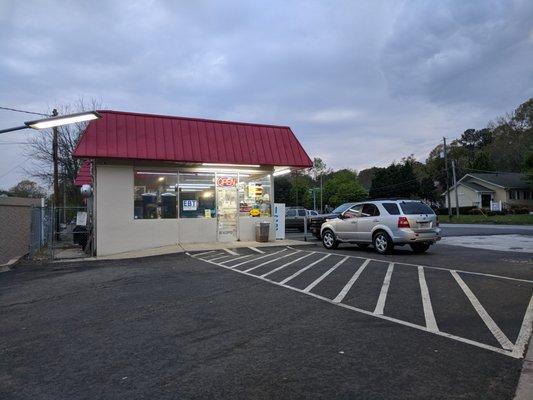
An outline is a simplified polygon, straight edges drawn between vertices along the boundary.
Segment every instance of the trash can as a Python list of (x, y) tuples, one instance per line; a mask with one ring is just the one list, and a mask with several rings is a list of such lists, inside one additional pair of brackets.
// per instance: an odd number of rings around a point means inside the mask
[(268, 242), (269, 238), (270, 223), (268, 222), (261, 222), (256, 224), (256, 241), (259, 242)]

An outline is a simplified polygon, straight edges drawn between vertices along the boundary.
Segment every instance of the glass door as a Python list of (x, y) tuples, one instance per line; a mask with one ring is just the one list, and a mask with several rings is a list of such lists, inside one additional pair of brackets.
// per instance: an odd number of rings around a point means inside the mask
[(217, 174), (216, 179), (217, 213), (217, 231), (218, 241), (223, 242), (237, 241), (237, 212), (238, 208), (237, 195), (237, 176)]

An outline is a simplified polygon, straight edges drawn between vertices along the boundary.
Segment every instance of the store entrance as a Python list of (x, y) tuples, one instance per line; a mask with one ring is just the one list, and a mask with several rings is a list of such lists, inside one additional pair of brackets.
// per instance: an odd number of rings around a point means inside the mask
[(237, 178), (230, 176), (219, 176), (216, 178), (217, 196), (217, 233), (218, 241), (223, 242), (237, 241), (237, 216), (238, 211), (237, 204)]

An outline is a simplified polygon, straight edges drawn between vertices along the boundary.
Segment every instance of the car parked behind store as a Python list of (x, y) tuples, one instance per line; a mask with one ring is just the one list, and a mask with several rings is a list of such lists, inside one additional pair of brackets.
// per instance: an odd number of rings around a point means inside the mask
[(318, 215), (318, 212), (311, 210), (307, 210), (302, 207), (287, 207), (285, 217), (285, 224), (286, 228), (294, 228), (299, 230), (303, 232), (304, 230), (304, 218)]
[(360, 247), (365, 248), (372, 244), (377, 252), (382, 254), (391, 253), (395, 245), (402, 246), (408, 244), (414, 252), (419, 253), (425, 252), (433, 244), (441, 239), (438, 218), (431, 208), (422, 202), (413, 200), (383, 200), (357, 203), (351, 205), (337, 216), (326, 220), (321, 227), (321, 236), (324, 247), (334, 249), (341, 243), (354, 243)]

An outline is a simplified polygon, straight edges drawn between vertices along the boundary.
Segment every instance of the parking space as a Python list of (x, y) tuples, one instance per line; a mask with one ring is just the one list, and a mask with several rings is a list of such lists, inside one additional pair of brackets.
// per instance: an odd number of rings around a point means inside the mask
[(531, 320), (533, 316), (533, 280), (517, 278), (467, 270), (447, 268), (403, 262), (392, 256), (385, 259), (375, 259), (366, 252), (363, 256), (334, 252), (328, 252), (316, 247), (274, 247), (263, 250), (263, 254), (249, 248), (239, 249), (230, 254), (224, 250), (189, 254), (196, 259), (317, 298), (338, 307), (388, 321), (515, 358), (522, 358), (531, 332)]

